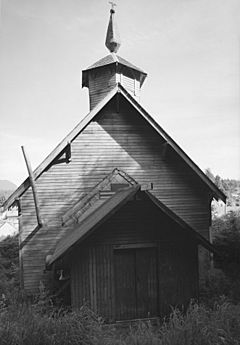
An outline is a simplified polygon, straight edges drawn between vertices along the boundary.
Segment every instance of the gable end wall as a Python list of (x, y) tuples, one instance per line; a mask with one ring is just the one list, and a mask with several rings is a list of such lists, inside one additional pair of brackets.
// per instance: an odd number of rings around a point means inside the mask
[[(80, 197), (87, 193), (108, 174), (116, 167), (124, 171), (131, 176), (141, 185), (153, 182), (153, 188), (151, 192), (185, 221), (207, 238), (209, 234), (210, 206), (208, 192), (201, 181), (180, 161), (175, 158), (170, 151), (163, 149), (164, 141), (126, 101), (120, 97), (119, 109), (116, 108), (116, 100), (114, 99), (106, 106), (102, 110), (95, 118), (71, 144), (72, 162), (53, 165), (37, 179), (37, 186), (40, 203), (40, 210), (46, 227), (38, 232), (22, 249), (22, 258), (24, 282), (24, 287), (29, 291), (36, 292), (38, 282), (42, 278), (46, 255), (55, 245), (57, 241), (67, 229), (62, 228), (62, 215), (78, 201)], [(21, 230), (21, 238), (23, 242), (37, 225), (31, 187), (21, 198), (22, 211)]]

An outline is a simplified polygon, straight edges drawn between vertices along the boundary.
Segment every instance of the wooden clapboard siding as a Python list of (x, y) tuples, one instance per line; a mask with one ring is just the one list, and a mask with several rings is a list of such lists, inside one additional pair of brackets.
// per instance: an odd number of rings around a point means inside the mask
[[(94, 120), (71, 142), (71, 163), (63, 163), (50, 166), (36, 181), (38, 192), (42, 217), (47, 227), (61, 229), (62, 225), (62, 217), (84, 194), (88, 192), (108, 174), (117, 167), (123, 170), (131, 176), (140, 184), (153, 182), (153, 189), (152, 193), (184, 220), (207, 238), (210, 216), (210, 208), (208, 192), (202, 182), (170, 148), (163, 149), (164, 141), (154, 130), (132, 107), (128, 102), (119, 96), (119, 112), (116, 106), (116, 97), (103, 108)], [(29, 188), (21, 198), (22, 212), (22, 240), (25, 240), (37, 225), (31, 189)], [(44, 270), (41, 262), (33, 256), (27, 256), (23, 254), (23, 261), (24, 273), (28, 278), (24, 281), (29, 290), (36, 288), (35, 277), (31, 278), (30, 262), (35, 260), (40, 272)], [(49, 235), (48, 246), (43, 241), (38, 246), (43, 249), (42, 256), (55, 245), (58, 237)], [(35, 245), (35, 241), (31, 240), (25, 246), (24, 253), (28, 252)]]
[(116, 85), (116, 70), (115, 66), (108, 66), (106, 67), (102, 67), (98, 69), (93, 70), (88, 73), (89, 90), (90, 110), (94, 108)]
[(94, 108), (116, 85), (119, 81), (127, 91), (133, 96), (139, 97), (140, 91), (140, 79), (139, 81), (140, 75), (137, 73), (130, 73), (128, 69), (124, 68), (121, 68), (118, 74), (116, 65), (108, 66), (110, 65), (88, 71), (88, 86), (89, 90), (90, 110)]
[(22, 264), (22, 271), (24, 287), (28, 292), (34, 293), (38, 292), (39, 285), (41, 280), (45, 284), (47, 288), (51, 282), (49, 279), (49, 275), (47, 271), (45, 271), (46, 257), (49, 253), (49, 251), (54, 245), (64, 234), (67, 229), (63, 229), (56, 227), (51, 227), (49, 226), (41, 228), (24, 246), (24, 241), (20, 241), (23, 245), (22, 247), (20, 243), (20, 253)]
[[(88, 302), (93, 309), (108, 320), (132, 318), (150, 316), (162, 315), (170, 310), (170, 305), (187, 305), (191, 298), (196, 298), (198, 294), (198, 274), (197, 245), (189, 236), (147, 199), (143, 198), (142, 200), (132, 200), (115, 213), (113, 217), (95, 231), (83, 245), (78, 245), (73, 252), (69, 264), (71, 268), (72, 299), (72, 305), (76, 308), (80, 307), (84, 302)], [(137, 270), (140, 280), (144, 281), (138, 289), (138, 305), (137, 310), (134, 309), (136, 305), (134, 301), (136, 297), (133, 293), (130, 282), (134, 283), (130, 270), (134, 263), (130, 260), (137, 261)], [(116, 300), (125, 292), (123, 304)], [(117, 283), (120, 278), (124, 280), (124, 284), (118, 288)], [(124, 308), (124, 303), (129, 304), (129, 309)], [(117, 256), (121, 256), (120, 260), (116, 260)], [(148, 286), (143, 285), (148, 281)], [(151, 267), (146, 271), (150, 263)]]

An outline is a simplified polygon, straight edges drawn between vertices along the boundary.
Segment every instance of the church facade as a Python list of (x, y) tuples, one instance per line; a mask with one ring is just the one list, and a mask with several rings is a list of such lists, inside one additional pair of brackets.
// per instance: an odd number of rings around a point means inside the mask
[(161, 316), (169, 312), (171, 306), (187, 306), (191, 298), (198, 298), (199, 279), (204, 276), (209, 251), (215, 251), (209, 240), (209, 229), (211, 222), (211, 202), (213, 198), (225, 201), (225, 196), (176, 143), (142, 107), (137, 100), (147, 73), (116, 54), (120, 45), (115, 22), (115, 11), (112, 7), (105, 44), (111, 53), (83, 71), (82, 85), (89, 88), (90, 112), (58, 145), (33, 173), (40, 213), (37, 218), (30, 178), (23, 182), (5, 203), (5, 209), (17, 203), (20, 215), (20, 257), (22, 286), (29, 295), (36, 293), (41, 282), (76, 309), (85, 303), (108, 321), (122, 320)]

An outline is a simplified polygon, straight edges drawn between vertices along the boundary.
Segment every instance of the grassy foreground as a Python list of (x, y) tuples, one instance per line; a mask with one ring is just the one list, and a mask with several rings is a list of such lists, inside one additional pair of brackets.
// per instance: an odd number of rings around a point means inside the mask
[(169, 320), (162, 323), (157, 326), (153, 326), (149, 323), (139, 323), (126, 327), (122, 328), (112, 325), (108, 326), (103, 323), (102, 319), (98, 317), (85, 306), (77, 312), (56, 313), (56, 311), (48, 312), (42, 312), (41, 308), (24, 304), (18, 306), (14, 305), (0, 309), (0, 344), (15, 345), (66, 345), (70, 344), (83, 345), (101, 344), (132, 345), (171, 345), (191, 345), (204, 345), (211, 344), (221, 345), (230, 344), (228, 345), (240, 344), (240, 306), (224, 302), (217, 304), (211, 309), (193, 303), (185, 315), (177, 310), (173, 310)]

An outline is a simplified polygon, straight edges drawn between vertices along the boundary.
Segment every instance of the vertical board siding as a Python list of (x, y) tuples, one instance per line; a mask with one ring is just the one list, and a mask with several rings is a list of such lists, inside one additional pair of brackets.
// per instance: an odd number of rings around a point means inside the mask
[(91, 110), (116, 86), (117, 82), (120, 82), (128, 92), (134, 96), (139, 96), (140, 92), (140, 81), (135, 79), (136, 77), (131, 76), (127, 73), (122, 71), (121, 74), (116, 73), (116, 66), (111, 66), (107, 65), (109, 66), (99, 68), (88, 72), (89, 91), (90, 109)]
[[(90, 291), (88, 287), (89, 287), (89, 275), (90, 269), (88, 266), (90, 265), (89, 258), (89, 254), (88, 250), (82, 249), (81, 251), (75, 259), (75, 263), (71, 267), (70, 275), (75, 277), (76, 278), (72, 281), (71, 282), (71, 292), (72, 306), (75, 308), (79, 307), (84, 304), (88, 304), (90, 301)], [(77, 301), (78, 303), (75, 302)]]
[[(87, 193), (108, 174), (116, 167), (123, 170), (141, 184), (153, 182), (153, 194), (194, 228), (206, 237), (208, 236), (210, 213), (208, 198), (208, 193), (200, 180), (178, 159), (168, 149), (164, 155), (162, 145), (164, 141), (127, 102), (120, 97), (119, 113), (116, 109), (115, 98), (105, 106), (96, 118), (71, 143), (71, 163), (63, 163), (50, 166), (36, 181), (38, 191), (41, 215), (47, 228), (56, 228), (61, 236), (62, 220), (62, 215), (72, 207), (83, 195)], [(22, 214), (22, 240), (26, 239), (37, 225), (35, 212), (31, 189), (30, 188), (21, 196)], [(45, 269), (38, 257), (27, 255), (35, 246), (36, 242), (32, 240), (25, 245), (23, 257), (23, 263), (25, 279), (24, 284), (29, 291), (36, 289), (36, 282), (30, 266), (33, 261), (40, 272)], [(45, 255), (45, 251), (50, 250), (57, 243), (58, 237), (50, 233), (47, 244), (39, 243), (39, 247), (45, 249), (40, 255)]]
[(113, 293), (111, 284), (112, 280), (112, 271), (111, 267), (112, 263), (112, 249), (111, 245), (103, 245), (101, 246), (92, 246), (79, 251), (80, 252), (74, 254), (74, 258), (71, 267), (71, 284), (72, 304), (73, 308), (78, 308), (85, 303), (91, 307), (96, 312), (101, 312), (101, 315), (109, 320), (113, 318), (114, 313), (113, 302), (114, 293)]
[(116, 312), (115, 316), (117, 320), (126, 319), (132, 319), (136, 318), (136, 297), (135, 274), (136, 276), (135, 267), (135, 253), (131, 250), (120, 251), (115, 252), (114, 259), (114, 271), (115, 273), (113, 287), (114, 285), (116, 296), (115, 304)]
[(159, 315), (158, 309), (158, 273), (157, 256), (157, 252), (156, 248), (146, 248), (142, 249), (136, 249), (136, 277), (137, 311), (137, 318), (155, 317)]
[[(197, 250), (196, 246), (191, 246), (190, 243), (184, 245), (178, 246), (175, 244), (170, 244), (166, 247), (159, 243), (159, 291), (160, 309), (163, 315), (170, 312), (171, 306), (178, 306), (179, 308), (186, 307), (189, 302), (189, 295), (196, 299), (198, 295), (198, 267)], [(164, 276), (164, 280), (160, 278)]]
[[(147, 200), (140, 201), (130, 201), (109, 220), (98, 228), (96, 232), (82, 245), (76, 247), (71, 260), (72, 271), (71, 276), (72, 286), (72, 302), (75, 307), (80, 307), (83, 300), (88, 299), (91, 307), (108, 321), (137, 318), (160, 315), (170, 311), (170, 305), (186, 306), (192, 298), (196, 298), (198, 291), (198, 276), (197, 245), (179, 227), (174, 224)], [(132, 248), (119, 248), (124, 244), (132, 244)], [(85, 287), (83, 290), (81, 280), (85, 280)], [(148, 243), (152, 244), (148, 247), (140, 248)]]

